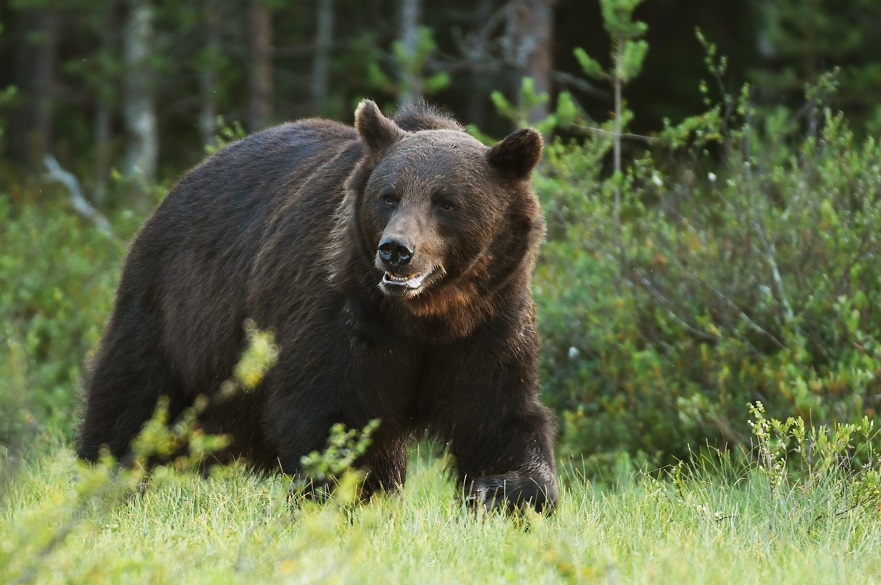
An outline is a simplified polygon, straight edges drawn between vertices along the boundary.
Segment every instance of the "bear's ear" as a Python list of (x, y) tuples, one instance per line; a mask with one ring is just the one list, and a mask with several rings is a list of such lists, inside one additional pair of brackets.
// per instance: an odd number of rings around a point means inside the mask
[(406, 132), (399, 127), (394, 121), (384, 116), (374, 102), (370, 100), (363, 100), (355, 110), (355, 127), (362, 141), (369, 149), (373, 155), (378, 155), (405, 136)]
[(487, 156), (490, 165), (507, 177), (518, 180), (524, 180), (528, 178), (531, 172), (540, 159), (543, 145), (540, 133), (534, 129), (529, 128), (519, 130), (511, 134), (491, 148)]

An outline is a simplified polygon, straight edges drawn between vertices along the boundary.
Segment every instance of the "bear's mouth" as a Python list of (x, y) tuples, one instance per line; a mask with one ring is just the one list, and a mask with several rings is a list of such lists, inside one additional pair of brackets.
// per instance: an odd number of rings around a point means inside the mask
[(397, 275), (389, 271), (385, 272), (380, 283), (380, 287), (385, 294), (392, 296), (397, 296), (412, 297), (424, 290), (438, 277), (442, 275), (442, 270), (437, 268), (433, 268), (422, 272), (403, 275)]

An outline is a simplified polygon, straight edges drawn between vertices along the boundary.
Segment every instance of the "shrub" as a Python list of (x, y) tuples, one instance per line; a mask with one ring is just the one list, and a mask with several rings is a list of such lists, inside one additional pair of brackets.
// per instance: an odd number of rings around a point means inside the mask
[[(749, 433), (737, 415), (745, 403), (761, 400), (776, 417), (801, 416), (813, 423), (856, 421), (875, 414), (881, 392), (881, 235), (881, 143), (870, 137), (858, 142), (845, 120), (819, 99), (810, 99), (807, 123), (786, 111), (757, 114), (745, 96), (735, 105), (727, 100), (710, 115), (664, 132), (665, 143), (638, 157), (621, 176), (602, 172), (609, 139), (553, 144), (537, 186), (549, 221), (548, 238), (534, 279), (543, 343), (544, 376), (548, 398), (563, 412), (563, 453), (595, 455), (621, 449), (658, 463), (689, 454), (688, 445), (730, 445), (743, 442)], [(610, 193), (617, 184), (621, 187), (620, 231)]]
[(9, 199), (0, 193), (0, 283), (0, 343), (3, 351), (0, 360), (0, 444), (10, 444), (15, 436), (30, 427), (48, 425), (69, 433), (77, 412), (76, 394), (82, 366), (89, 350), (95, 343), (110, 311), (123, 245), (99, 232), (62, 208), (42, 209), (31, 203), (14, 208)]

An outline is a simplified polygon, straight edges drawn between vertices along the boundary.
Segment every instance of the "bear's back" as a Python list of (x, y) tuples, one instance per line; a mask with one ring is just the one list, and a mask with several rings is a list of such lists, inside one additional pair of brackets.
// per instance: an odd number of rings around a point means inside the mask
[[(344, 149), (359, 149), (354, 129), (336, 122), (315, 119), (284, 124), (261, 131), (229, 145), (188, 172), (171, 191), (157, 212), (167, 205), (184, 214), (186, 220), (211, 215), (226, 217), (244, 208), (264, 206), (263, 212), (273, 208), (273, 202), (290, 194), (290, 188), (299, 186), (323, 163), (338, 156)], [(338, 173), (342, 180), (352, 168), (339, 168)]]
[[(169, 359), (175, 364), (187, 386), (208, 387), (218, 384), (227, 367), (209, 368), (205, 363), (231, 363), (240, 350), (242, 322), (247, 315), (242, 301), (256, 283), (255, 265), (282, 230), (289, 233), (281, 239), (321, 240), (330, 229), (333, 213), (342, 197), (344, 181), (362, 154), (354, 129), (327, 120), (308, 120), (274, 127), (231, 144), (187, 173), (172, 189), (137, 236), (128, 255), (119, 292), (121, 302), (137, 298), (136, 304), (155, 306), (160, 316), (157, 324)], [(273, 263), (291, 262), (289, 256), (275, 259)], [(301, 269), (307, 264), (296, 264), (285, 271)], [(213, 379), (202, 378), (210, 371)]]

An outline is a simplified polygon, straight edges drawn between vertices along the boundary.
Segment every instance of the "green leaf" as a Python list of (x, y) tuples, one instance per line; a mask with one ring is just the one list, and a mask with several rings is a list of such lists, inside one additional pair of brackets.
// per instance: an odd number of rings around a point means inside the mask
[(643, 40), (638, 41), (628, 41), (624, 43), (619, 72), (619, 75), (624, 83), (628, 82), (639, 75), (646, 55), (648, 50), (648, 43)]
[(494, 91), (490, 94), (490, 98), (497, 111), (503, 116), (510, 117), (514, 111), (514, 107), (512, 105), (505, 97), (501, 91)]
[(564, 91), (559, 94), (557, 99), (556, 118), (557, 125), (562, 127), (574, 125), (578, 113), (578, 109), (570, 93)]
[(584, 73), (589, 76), (598, 79), (608, 79), (608, 74), (603, 69), (599, 62), (590, 57), (582, 48), (574, 48), (574, 54), (580, 65)]
[(440, 72), (426, 79), (424, 83), (424, 89), (426, 93), (435, 93), (447, 87), (451, 82), (451, 76), (446, 72)]

